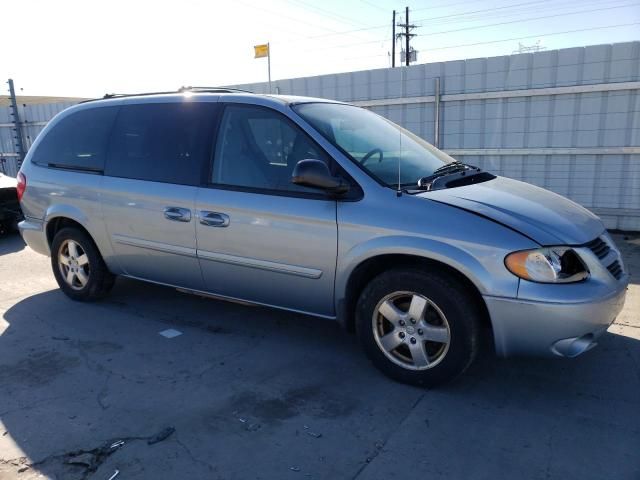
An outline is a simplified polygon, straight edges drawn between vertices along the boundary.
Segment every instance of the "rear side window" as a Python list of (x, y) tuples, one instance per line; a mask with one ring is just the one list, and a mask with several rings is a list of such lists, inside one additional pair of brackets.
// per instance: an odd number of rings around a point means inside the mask
[(105, 175), (159, 182), (193, 185), (200, 184), (203, 170), (207, 168), (211, 148), (216, 105), (212, 103), (198, 102), (183, 102), (179, 103), (125, 105), (121, 107), (112, 133)]
[(61, 120), (43, 137), (32, 157), (32, 162), (37, 164), (58, 167), (100, 172), (104, 170), (107, 147), (109, 135), (119, 107), (97, 107), (72, 113)]

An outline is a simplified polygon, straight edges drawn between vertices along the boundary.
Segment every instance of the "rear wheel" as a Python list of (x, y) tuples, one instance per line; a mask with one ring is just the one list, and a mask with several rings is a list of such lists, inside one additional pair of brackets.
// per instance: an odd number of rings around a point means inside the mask
[(368, 356), (379, 369), (392, 378), (402, 382), (416, 385), (433, 386), (452, 380), (459, 375), (470, 365), (478, 349), (480, 310), (466, 288), (450, 275), (436, 272), (425, 272), (418, 270), (404, 269), (388, 271), (374, 278), (363, 291), (359, 300), (356, 315), (356, 325), (359, 338)]
[(108, 270), (97, 248), (91, 238), (84, 232), (75, 228), (65, 228), (57, 232), (51, 245), (51, 259), (53, 272), (59, 286), (68, 297), (80, 301), (93, 301), (102, 297), (110, 291), (113, 285), (115, 277)]

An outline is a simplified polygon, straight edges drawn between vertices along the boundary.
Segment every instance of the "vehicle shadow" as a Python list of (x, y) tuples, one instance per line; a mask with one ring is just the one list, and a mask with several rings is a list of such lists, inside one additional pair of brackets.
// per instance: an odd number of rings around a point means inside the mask
[[(107, 300), (92, 304), (71, 302), (57, 289), (34, 295), (11, 306), (3, 316), (8, 325), (0, 338), (0, 418), (4, 430), (0, 479), (22, 469), (64, 479), (86, 478), (95, 470), (95, 478), (108, 478), (117, 467), (129, 478), (211, 478), (212, 468), (222, 478), (285, 477), (293, 466), (314, 473), (314, 478), (352, 478), (359, 471), (380, 478), (403, 472), (408, 479), (425, 461), (450, 478), (508, 478), (632, 478), (640, 467), (635, 446), (640, 445), (640, 340), (620, 334), (606, 333), (597, 349), (573, 360), (497, 359), (485, 352), (464, 376), (446, 387), (429, 391), (397, 384), (380, 375), (362, 355), (353, 336), (345, 335), (335, 323), (269, 309), (239, 305), (182, 294), (172, 289), (121, 279)], [(147, 445), (148, 438), (169, 425), (177, 432), (159, 445)], [(406, 459), (407, 443), (425, 450), (418, 457)], [(122, 438), (126, 444), (111, 456), (103, 449)], [(157, 334), (169, 328), (182, 334), (169, 340)]]
[(0, 256), (3, 255), (19, 251), (27, 247), (19, 233), (15, 232), (4, 232), (0, 234)]

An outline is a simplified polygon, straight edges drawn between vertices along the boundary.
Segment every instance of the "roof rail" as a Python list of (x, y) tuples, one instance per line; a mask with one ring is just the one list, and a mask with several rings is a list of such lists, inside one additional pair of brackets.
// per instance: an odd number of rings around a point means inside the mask
[(236, 92), (245, 93), (254, 93), (250, 91), (235, 88), (227, 87), (211, 87), (189, 86), (183, 86), (177, 91), (181, 92), (190, 91), (188, 92), (211, 93), (238, 93)]
[[(178, 90), (174, 91), (149, 92), (137, 93), (106, 93), (101, 99), (105, 99), (129, 97), (149, 96), (153, 95), (170, 94), (190, 92), (195, 93), (254, 93), (250, 91), (226, 87), (208, 87), (186, 86), (182, 86)], [(94, 101), (100, 99), (90, 99), (78, 103), (84, 103)]]

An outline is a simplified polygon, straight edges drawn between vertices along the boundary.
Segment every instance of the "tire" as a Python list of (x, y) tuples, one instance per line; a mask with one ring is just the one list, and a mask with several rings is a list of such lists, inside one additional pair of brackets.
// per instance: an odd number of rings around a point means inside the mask
[(479, 348), (481, 310), (474, 298), (463, 285), (452, 276), (445, 273), (423, 271), (415, 269), (394, 269), (383, 273), (372, 279), (360, 295), (356, 309), (356, 329), (358, 337), (367, 355), (375, 366), (389, 377), (400, 382), (418, 386), (434, 387), (450, 381), (462, 374), (472, 362)]
[(54, 237), (51, 247), (51, 261), (53, 273), (60, 288), (67, 296), (76, 301), (95, 301), (105, 296), (112, 288), (116, 277), (107, 268), (101, 255), (92, 239), (84, 232), (76, 228), (70, 227), (61, 229)]

